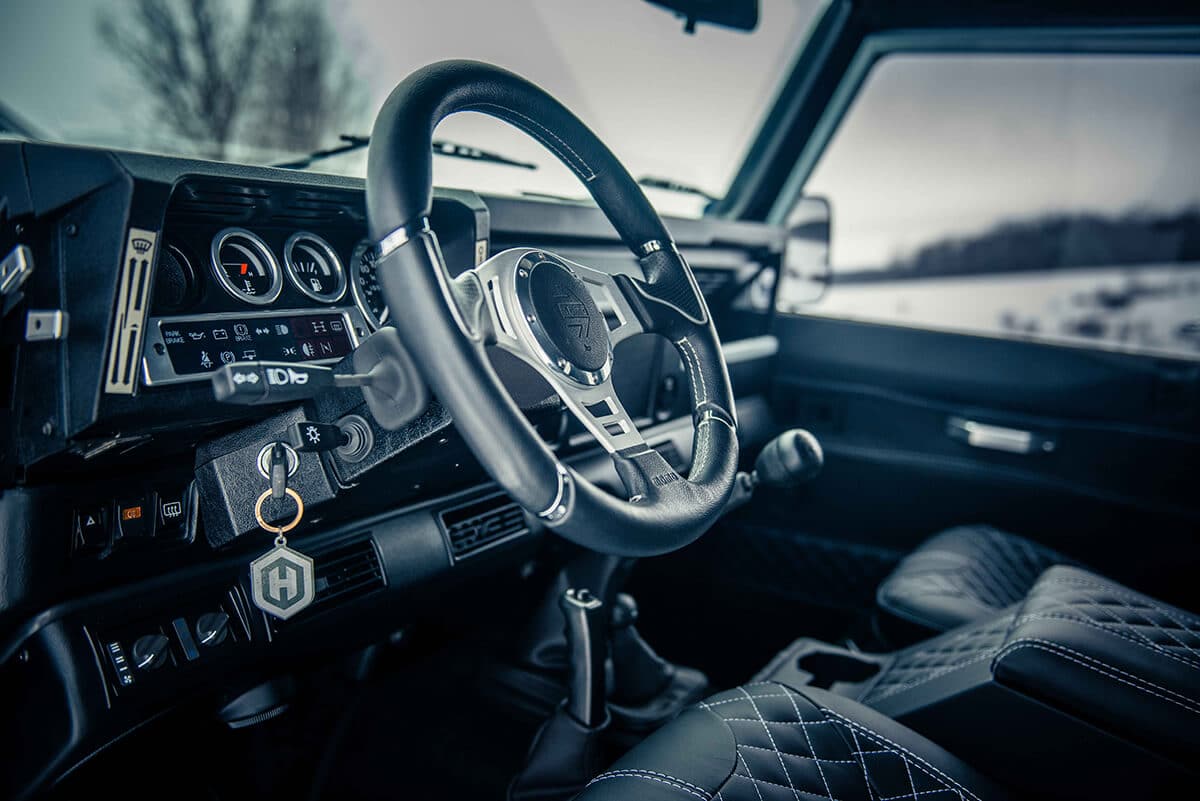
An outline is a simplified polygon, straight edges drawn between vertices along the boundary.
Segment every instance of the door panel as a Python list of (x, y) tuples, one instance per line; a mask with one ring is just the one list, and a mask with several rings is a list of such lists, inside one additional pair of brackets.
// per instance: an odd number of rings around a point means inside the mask
[[(778, 425), (807, 427), (819, 436), (826, 451), (826, 470), (818, 480), (787, 497), (755, 502), (758, 520), (795, 531), (904, 550), (941, 528), (962, 523), (989, 523), (1042, 541), (1117, 577), (1166, 595), (1181, 595), (1195, 569), (1200, 515), (1195, 470), (1200, 461), (1200, 438), (1197, 434), (1197, 370), (1195, 365), (1031, 343), (809, 317), (779, 315), (773, 328), (781, 343), (770, 397)], [(963, 420), (1031, 433), (1031, 453), (1017, 453), (971, 445), (961, 437)]]

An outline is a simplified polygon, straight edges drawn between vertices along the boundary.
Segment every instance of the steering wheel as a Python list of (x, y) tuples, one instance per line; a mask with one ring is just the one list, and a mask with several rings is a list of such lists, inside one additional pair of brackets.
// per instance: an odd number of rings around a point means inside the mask
[[(562, 537), (595, 551), (624, 556), (649, 556), (673, 551), (695, 540), (715, 522), (733, 488), (738, 450), (734, 401), (721, 347), (702, 293), (663, 223), (629, 173), (589, 128), (546, 92), (512, 72), (474, 61), (443, 61), (414, 72), (394, 89), (375, 120), (368, 153), (367, 206), (381, 286), (404, 344), (486, 471), (519, 503)], [(645, 280), (614, 275), (577, 264), (544, 249), (513, 247), (452, 280), (428, 221), (432, 199), (432, 135), (440, 120), (459, 111), (478, 111), (512, 124), (542, 144), (578, 176), (638, 260)], [(643, 438), (615, 393), (611, 377), (614, 344), (644, 331), (668, 337), (679, 353), (691, 386), (694, 433), (693, 462), (685, 480)], [(509, 352), (535, 369), (608, 452), (629, 498), (610, 495), (555, 458), (504, 389), (484, 350), (491, 344)], [(611, 331), (595, 297), (600, 296), (615, 310), (618, 324)]]

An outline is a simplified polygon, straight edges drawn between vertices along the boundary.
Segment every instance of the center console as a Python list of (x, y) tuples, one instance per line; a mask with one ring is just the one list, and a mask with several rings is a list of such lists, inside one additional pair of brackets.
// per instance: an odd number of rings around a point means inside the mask
[(1195, 782), (1200, 749), (1200, 618), (1083, 570), (1058, 565), (1045, 572), (1022, 602), (986, 621), (974, 623), (891, 654), (865, 654), (805, 638), (795, 641), (755, 677), (755, 681), (777, 681), (794, 686), (818, 686), (860, 701), (938, 742), (966, 761), (1027, 794), (1054, 798), (1149, 797)]

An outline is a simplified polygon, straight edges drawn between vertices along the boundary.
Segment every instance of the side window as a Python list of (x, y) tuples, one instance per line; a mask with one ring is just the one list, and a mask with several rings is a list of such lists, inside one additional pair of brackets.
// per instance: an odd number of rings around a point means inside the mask
[(826, 292), (790, 291), (785, 282), (804, 271), (786, 269), (777, 302), (780, 311), (1200, 359), (1200, 57), (896, 55), (877, 63), (809, 178), (804, 192), (828, 198), (832, 223)]

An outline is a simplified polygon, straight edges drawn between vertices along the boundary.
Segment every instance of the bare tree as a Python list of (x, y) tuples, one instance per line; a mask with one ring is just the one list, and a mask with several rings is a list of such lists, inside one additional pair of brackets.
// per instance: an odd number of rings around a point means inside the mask
[(278, 150), (309, 150), (325, 142), (362, 108), (352, 69), (342, 55), (322, 7), (314, 0), (251, 0), (239, 18), (223, 0), (127, 0), (122, 8), (102, 12), (97, 21), (99, 34), (143, 90), (152, 118), (170, 133), (191, 143), (198, 153), (215, 158), (228, 158), (231, 145)]
[(262, 145), (292, 152), (305, 152), (327, 143), (341, 132), (352, 132), (354, 122), (363, 110), (361, 85), (347, 60), (342, 56), (336, 36), (322, 7), (311, 1), (298, 3), (287, 9), (278, 9), (267, 34), (268, 42), (262, 51), (261, 74), (256, 86), (254, 123), (258, 128), (257, 142)]

